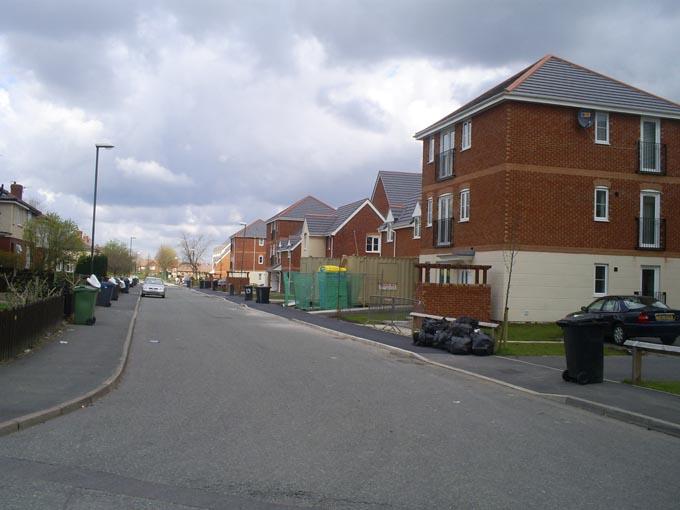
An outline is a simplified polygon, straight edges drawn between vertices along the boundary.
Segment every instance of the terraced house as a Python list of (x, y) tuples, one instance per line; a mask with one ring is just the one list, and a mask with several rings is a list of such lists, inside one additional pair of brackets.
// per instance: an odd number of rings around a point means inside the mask
[(491, 289), (491, 314), (494, 319), (502, 318), (504, 291), (509, 274), (504, 257), (514, 247), (517, 251), (511, 286), (510, 319), (516, 321), (551, 321), (590, 302), (597, 295), (639, 293), (666, 299), (672, 305), (680, 305), (680, 105), (549, 54), (415, 135), (423, 143), (421, 263), (436, 263), (429, 279), (453, 285), (470, 281), (469, 271), (445, 268), (444, 264), (473, 264), (491, 266), (487, 279)]

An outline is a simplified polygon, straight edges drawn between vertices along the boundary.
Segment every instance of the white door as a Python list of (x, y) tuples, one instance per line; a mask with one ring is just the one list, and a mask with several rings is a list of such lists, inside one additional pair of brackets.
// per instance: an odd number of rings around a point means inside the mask
[(641, 192), (640, 203), (639, 244), (641, 248), (661, 248), (661, 243), (660, 235), (661, 231), (660, 210), (660, 193), (650, 191), (648, 192)]
[(641, 125), (640, 160), (640, 169), (644, 172), (660, 172), (661, 168), (660, 163), (660, 123), (659, 119), (647, 118), (641, 118)]

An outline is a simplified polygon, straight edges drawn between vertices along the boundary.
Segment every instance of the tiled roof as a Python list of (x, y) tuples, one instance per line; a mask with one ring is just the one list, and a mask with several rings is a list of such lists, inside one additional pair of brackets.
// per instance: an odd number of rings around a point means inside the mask
[(277, 249), (279, 251), (288, 251), (288, 242), (290, 241), (291, 248), (294, 248), (301, 240), (301, 236), (297, 235), (292, 235), (287, 238), (281, 239), (278, 244)]
[(422, 178), (422, 173), (417, 173), (386, 171), (379, 171), (376, 183), (381, 179), (385, 191), (390, 209), (394, 209), (396, 207), (403, 206), (411, 202), (414, 195), (420, 196), (421, 192)]
[(316, 236), (321, 235), (325, 235), (329, 231), (330, 227), (334, 224), (336, 217), (335, 215), (307, 215), (306, 219), (310, 235)]
[(364, 198), (360, 200), (338, 207), (335, 217), (335, 220), (327, 233), (331, 233), (339, 227), (358, 209), (369, 199)]
[(438, 129), (451, 123), (494, 97), (574, 105), (579, 107), (614, 111), (618, 110), (659, 116), (680, 117), (680, 105), (555, 56), (547, 55), (540, 60), (494, 87), (430, 126), (416, 134), (416, 138), (422, 138), (434, 129)]
[(230, 239), (237, 237), (260, 238), (266, 238), (266, 225), (262, 219), (258, 219), (238, 231), (231, 236), (230, 235)]
[(307, 215), (312, 214), (333, 214), (336, 210), (313, 196), (306, 196), (267, 220), (268, 223), (277, 219), (282, 218), (304, 220)]
[(334, 232), (358, 210), (368, 202), (371, 202), (366, 198), (354, 202), (340, 206), (333, 215), (310, 215), (306, 217), (309, 233), (313, 236), (325, 236), (330, 235)]
[(0, 190), (0, 201), (10, 202), (14, 202), (30, 210), (34, 216), (39, 216), (43, 214), (36, 208), (23, 200), (18, 198), (2, 187)]

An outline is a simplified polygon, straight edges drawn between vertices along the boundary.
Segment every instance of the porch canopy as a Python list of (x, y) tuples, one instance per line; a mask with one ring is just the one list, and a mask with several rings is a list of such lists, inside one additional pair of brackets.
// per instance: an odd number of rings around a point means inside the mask
[(482, 265), (464, 264), (456, 263), (452, 264), (432, 263), (418, 263), (414, 266), (419, 270), (420, 283), (430, 283), (430, 272), (432, 269), (441, 270), (467, 270), (475, 272), (475, 284), (480, 284), (480, 271), (482, 274), (482, 279), (481, 283), (485, 285), (487, 284), (487, 272), (493, 266), (487, 265)]

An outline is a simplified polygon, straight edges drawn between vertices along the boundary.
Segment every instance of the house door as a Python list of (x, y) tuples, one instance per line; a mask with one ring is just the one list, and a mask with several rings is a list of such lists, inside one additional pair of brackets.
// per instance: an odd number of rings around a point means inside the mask
[(653, 172), (660, 172), (660, 124), (658, 119), (643, 118), (641, 122), (641, 128), (640, 167), (642, 171)]
[(640, 247), (647, 248), (660, 248), (660, 194), (656, 192), (642, 192), (640, 200), (640, 230), (639, 235)]
[(660, 283), (660, 268), (657, 266), (641, 266), (641, 294), (644, 296), (650, 296), (655, 297), (659, 293)]

